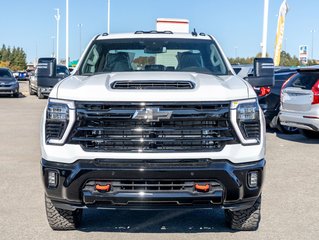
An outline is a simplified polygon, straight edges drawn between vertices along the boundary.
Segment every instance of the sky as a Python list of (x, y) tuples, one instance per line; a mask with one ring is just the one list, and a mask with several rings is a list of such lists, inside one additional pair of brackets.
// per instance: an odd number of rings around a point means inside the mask
[[(243, 57), (254, 56), (261, 51), (260, 46), (262, 38), (263, 16), (263, 0), (111, 0), (111, 33), (132, 32), (139, 30), (152, 30), (156, 28), (156, 18), (182, 18), (190, 20), (190, 29), (196, 28), (196, 32), (203, 32), (215, 36), (228, 57)], [(28, 63), (32, 61), (37, 57), (43, 57), (50, 56), (52, 52), (56, 50), (56, 31), (55, 8), (59, 8), (61, 13), (60, 28), (60, 58), (65, 58), (65, 0), (1, 0), (0, 17), (1, 26), (0, 43), (9, 46), (21, 47), (26, 51)], [(88, 43), (96, 34), (107, 32), (107, 0), (69, 0), (70, 9), (69, 13), (70, 45), (70, 60), (77, 59)], [(298, 55), (299, 45), (308, 45), (311, 54), (312, 38), (311, 30), (315, 30), (314, 36), (314, 58), (319, 59), (319, 0), (287, 0), (289, 6), (284, 37), (283, 49), (294, 55)], [(273, 57), (278, 13), (282, 0), (270, 0), (269, 13), (269, 22), (267, 52)], [(82, 24), (82, 46), (80, 46), (80, 30), (78, 24)]]

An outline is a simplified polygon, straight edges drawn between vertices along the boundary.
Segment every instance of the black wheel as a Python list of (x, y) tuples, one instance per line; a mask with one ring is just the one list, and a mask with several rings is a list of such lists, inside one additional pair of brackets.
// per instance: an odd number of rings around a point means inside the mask
[(258, 198), (258, 199), (252, 207), (244, 210), (235, 211), (225, 210), (225, 218), (226, 222), (230, 227), (231, 229), (239, 231), (254, 231), (258, 229), (261, 217), (261, 197)]
[(38, 88), (37, 93), (38, 99), (44, 99), (44, 95), (41, 93), (40, 88)]
[(295, 127), (291, 127), (282, 125), (279, 123), (278, 124), (278, 128), (282, 133), (289, 134), (297, 134), (299, 133), (299, 129)]
[(291, 127), (282, 125), (280, 122), (279, 116), (278, 118), (277, 116), (277, 121), (276, 126), (279, 131), (286, 134), (297, 134), (299, 133), (299, 129), (295, 127)]
[(317, 132), (309, 130), (300, 130), (300, 133), (306, 137), (306, 138), (315, 139), (319, 139), (319, 132)]
[(29, 94), (32, 95), (36, 95), (36, 93), (32, 88), (30, 83), (29, 86)]
[(47, 218), (50, 226), (53, 230), (73, 230), (77, 229), (80, 223), (82, 216), (82, 209), (77, 209), (79, 210), (72, 211), (56, 208), (52, 203), (50, 199), (46, 196), (45, 197), (45, 202)]
[(13, 95), (14, 98), (19, 98), (19, 91), (15, 93)]

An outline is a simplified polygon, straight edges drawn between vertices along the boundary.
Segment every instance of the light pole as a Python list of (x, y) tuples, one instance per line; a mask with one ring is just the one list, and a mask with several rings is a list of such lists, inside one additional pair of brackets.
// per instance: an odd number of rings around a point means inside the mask
[(110, 1), (112, 0), (108, 0), (108, 14), (107, 19), (108, 17), (107, 22), (107, 32), (109, 35), (110, 31), (110, 4), (111, 6)]
[(235, 53), (235, 58), (239, 57), (238, 56), (238, 47), (236, 46), (234, 47)]
[(79, 59), (80, 59), (82, 52), (82, 30), (83, 24), (79, 23), (81, 24), (78, 24), (79, 32)]
[(57, 35), (56, 33), (57, 39), (56, 54), (56, 58), (58, 63), (59, 61), (59, 28), (60, 16), (60, 12), (59, 8), (55, 9), (56, 11), (56, 15), (54, 16), (57, 22)]
[(54, 47), (55, 43), (55, 36), (51, 36), (52, 42), (52, 57), (55, 57), (55, 51)]
[(35, 50), (35, 54), (34, 67), (37, 65), (38, 57), (38, 44), (36, 41)]
[(262, 57), (266, 57), (267, 51), (267, 43), (268, 25), (268, 20), (269, 4), (269, 0), (264, 0), (264, 11), (263, 28), (263, 34), (261, 46), (262, 48)]
[(314, 35), (316, 31), (314, 29), (310, 31), (312, 35), (311, 50), (311, 58), (313, 61), (314, 57), (313, 59), (314, 47)]
[(66, 0), (66, 59), (65, 63), (67, 68), (69, 67), (69, 0)]

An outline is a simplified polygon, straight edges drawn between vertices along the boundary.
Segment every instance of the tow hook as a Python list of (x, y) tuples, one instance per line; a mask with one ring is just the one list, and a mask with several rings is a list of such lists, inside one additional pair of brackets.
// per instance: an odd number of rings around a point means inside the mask
[(96, 188), (97, 191), (102, 191), (109, 192), (111, 188), (111, 185), (110, 184), (104, 185), (96, 184), (95, 188)]
[(195, 189), (199, 192), (208, 192), (210, 189), (210, 185), (208, 184), (195, 184)]

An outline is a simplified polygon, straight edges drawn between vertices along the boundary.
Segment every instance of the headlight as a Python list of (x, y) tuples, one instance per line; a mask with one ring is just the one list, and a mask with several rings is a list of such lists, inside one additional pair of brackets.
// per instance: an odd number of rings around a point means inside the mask
[(68, 121), (69, 117), (69, 109), (67, 105), (65, 104), (49, 103), (47, 110), (47, 120), (58, 121)]
[(259, 105), (258, 104), (257, 99), (250, 99), (248, 100), (240, 101), (236, 101), (232, 102), (233, 122), (237, 125), (238, 129), (237, 134), (240, 134), (241, 141), (245, 144), (257, 144), (260, 142), (261, 132)]
[(259, 122), (259, 108), (257, 102), (255, 101), (256, 102), (248, 103), (243, 103), (238, 105), (237, 110), (237, 121), (242, 122), (256, 121), (257, 119)]
[(46, 113), (45, 132), (45, 138), (47, 143), (52, 144), (63, 144), (66, 137), (66, 132), (70, 130), (71, 126), (70, 122), (74, 122), (74, 103), (70, 101), (66, 101), (53, 99), (49, 99), (49, 103), (48, 104)]

